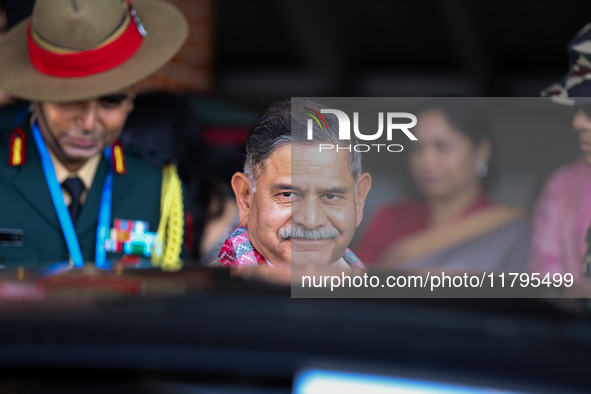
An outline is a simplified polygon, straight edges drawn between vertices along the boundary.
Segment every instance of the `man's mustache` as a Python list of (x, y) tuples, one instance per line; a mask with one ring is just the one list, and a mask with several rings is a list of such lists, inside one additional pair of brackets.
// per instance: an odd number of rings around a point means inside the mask
[(298, 239), (313, 240), (334, 239), (339, 235), (339, 231), (335, 227), (329, 228), (323, 227), (310, 230), (304, 226), (299, 224), (293, 224), (288, 227), (280, 229), (280, 235), (282, 240), (292, 239), (290, 238)]
[(94, 129), (79, 129), (75, 130), (75, 135), (86, 137), (84, 136), (96, 136), (100, 134), (100, 129), (96, 128)]

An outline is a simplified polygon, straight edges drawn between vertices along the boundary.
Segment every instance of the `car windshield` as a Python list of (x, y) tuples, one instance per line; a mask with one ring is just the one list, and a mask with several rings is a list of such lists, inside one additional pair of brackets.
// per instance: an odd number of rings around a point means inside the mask
[(590, 392), (588, 361), (591, 350), (591, 36), (588, 4), (573, 2), (489, 2), (445, 1), (223, 0), (0, 0), (0, 394), (66, 393), (279, 394), (355, 393), (450, 394), (561, 394)]

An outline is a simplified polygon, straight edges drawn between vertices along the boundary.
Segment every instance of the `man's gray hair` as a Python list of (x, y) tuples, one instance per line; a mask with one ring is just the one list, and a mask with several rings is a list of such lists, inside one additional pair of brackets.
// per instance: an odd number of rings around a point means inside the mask
[(328, 107), (310, 100), (296, 98), (280, 100), (270, 105), (259, 117), (251, 129), (247, 140), (246, 157), (244, 172), (248, 178), (253, 192), (256, 192), (256, 183), (270, 157), (281, 147), (293, 143), (314, 146), (321, 144), (327, 144), (346, 149), (349, 153), (348, 158), (349, 170), (354, 179), (356, 185), (362, 172), (361, 153), (356, 151), (353, 147), (358, 144), (356, 136), (352, 135), (350, 140), (339, 140), (339, 124), (337, 118), (334, 114), (323, 114), (326, 124), (320, 120), (322, 127), (313, 119), (313, 140), (307, 140), (308, 119), (318, 118), (314, 111), (320, 113), (320, 109), (330, 109)]

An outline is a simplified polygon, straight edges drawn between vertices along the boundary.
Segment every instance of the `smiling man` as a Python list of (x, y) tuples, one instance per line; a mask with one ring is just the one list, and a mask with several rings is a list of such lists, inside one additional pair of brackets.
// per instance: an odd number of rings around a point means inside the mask
[(570, 64), (570, 72), (559, 81), (542, 91), (542, 96), (549, 97), (557, 103), (571, 107), (573, 111), (572, 126), (579, 139), (582, 156), (574, 162), (561, 167), (553, 174), (547, 183), (538, 201), (533, 220), (532, 257), (530, 271), (544, 275), (548, 273), (571, 273), (575, 278), (581, 275), (591, 276), (591, 259), (583, 266), (583, 261), (591, 236), (591, 231), (587, 232), (591, 222), (591, 22), (581, 30), (569, 43), (568, 48)]
[(251, 129), (247, 142), (247, 154), (244, 174), (239, 172), (233, 176), (232, 184), (237, 200), (241, 225), (227, 240), (220, 251), (219, 260), (213, 265), (232, 266), (245, 266), (268, 265), (279, 267), (289, 267), (293, 265), (336, 266), (364, 266), (348, 248), (357, 227), (361, 222), (366, 197), (371, 187), (371, 176), (367, 173), (361, 173), (361, 154), (344, 150), (319, 151), (319, 144), (331, 144), (335, 146), (349, 146), (357, 141), (339, 141), (338, 136), (338, 124), (335, 116), (326, 115), (326, 128), (314, 123), (314, 140), (306, 140), (310, 109), (317, 111), (324, 107), (311, 101), (295, 99), (278, 101), (265, 110)]
[[(124, 151), (118, 137), (133, 106), (137, 83), (165, 64), (181, 47), (187, 36), (187, 22), (179, 10), (164, 1), (154, 0), (117, 1), (111, 0), (46, 0), (35, 3), (32, 17), (15, 26), (0, 42), (0, 87), (12, 95), (32, 102), (32, 113), (0, 140), (0, 263), (3, 267), (31, 263), (69, 261), (79, 267), (87, 260), (105, 268), (109, 261), (125, 254), (151, 258), (155, 264), (177, 264), (182, 245), (183, 217), (182, 189), (173, 166), (162, 171), (144, 161), (141, 154)], [(161, 221), (161, 211), (167, 211), (169, 220)], [(164, 205), (162, 195), (171, 203)]]

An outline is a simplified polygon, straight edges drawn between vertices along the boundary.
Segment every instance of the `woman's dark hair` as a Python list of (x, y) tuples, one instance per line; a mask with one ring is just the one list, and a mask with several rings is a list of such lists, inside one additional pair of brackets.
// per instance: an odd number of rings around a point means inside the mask
[(478, 103), (477, 99), (468, 97), (439, 97), (427, 99), (419, 103), (413, 113), (418, 117), (423, 113), (429, 110), (439, 110), (444, 114), (451, 125), (458, 131), (469, 138), (475, 147), (479, 146), (481, 142), (488, 141), (491, 146), (491, 154), (488, 166), (488, 173), (482, 180), (483, 189), (488, 192), (496, 180), (497, 172), (495, 149), (492, 133), (492, 129), (489, 117), (483, 107)]
[(187, 199), (185, 210), (191, 213), (193, 218), (193, 250), (189, 251), (191, 257), (198, 259), (200, 254), (199, 247), (206, 221), (208, 217), (208, 209), (213, 199), (220, 196), (219, 184), (207, 169), (203, 159), (203, 150), (201, 140), (201, 127), (199, 119), (186, 96), (160, 92), (153, 92), (138, 95), (134, 103), (134, 109), (128, 118), (120, 139), (123, 143), (131, 148), (141, 151), (153, 164), (162, 167), (170, 162), (175, 162), (178, 167), (179, 175), (186, 187)]

